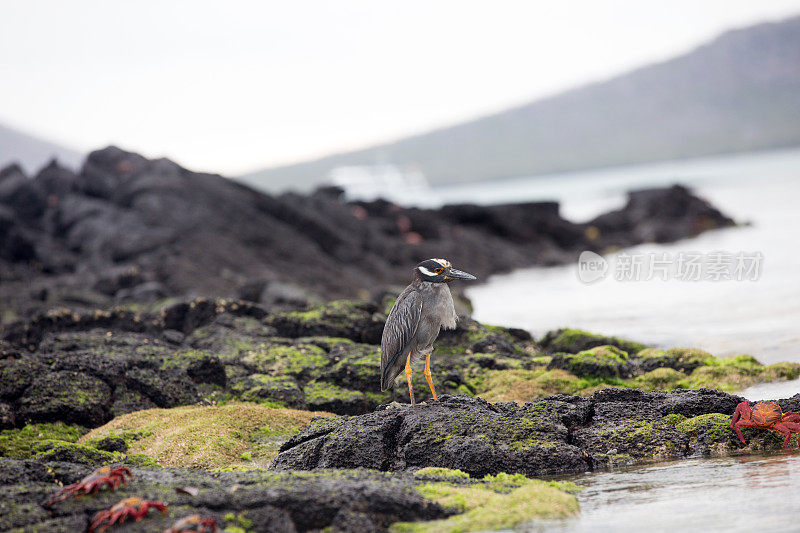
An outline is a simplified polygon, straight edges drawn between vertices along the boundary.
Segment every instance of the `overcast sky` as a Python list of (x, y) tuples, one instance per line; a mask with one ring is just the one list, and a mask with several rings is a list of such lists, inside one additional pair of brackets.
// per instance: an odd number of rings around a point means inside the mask
[(683, 52), (727, 29), (800, 13), (800, 0), (698, 0), (644, 1), (581, 0), (548, 2), (402, 0), (241, 2), (219, 1), (0, 0), (0, 122), (84, 151), (113, 143), (152, 156), (165, 155), (193, 169), (233, 174), (381, 142), (486, 114)]

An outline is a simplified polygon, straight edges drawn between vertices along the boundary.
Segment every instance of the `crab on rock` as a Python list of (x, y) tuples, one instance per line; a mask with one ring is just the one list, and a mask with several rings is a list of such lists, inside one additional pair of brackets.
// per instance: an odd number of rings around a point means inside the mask
[(177, 521), (168, 529), (163, 532), (166, 533), (184, 533), (188, 532), (209, 533), (216, 533), (217, 529), (216, 520), (213, 518), (203, 518), (201, 515), (195, 514), (183, 518)]
[[(746, 402), (742, 402), (737, 405), (731, 421), (731, 425), (742, 443), (746, 444), (741, 428), (750, 427), (755, 427), (775, 430), (785, 436), (782, 447), (787, 449), (792, 433), (800, 433), (800, 414), (789, 412), (784, 413), (777, 403), (769, 401), (756, 402), (752, 407)], [(797, 445), (800, 449), (800, 441)]]
[(81, 496), (96, 493), (103, 485), (107, 485), (113, 490), (126, 483), (126, 476), (131, 479), (133, 475), (127, 467), (119, 467), (112, 469), (107, 466), (98, 469), (82, 479), (81, 481), (64, 487), (51, 497), (51, 498), (45, 505), (50, 506), (58, 502), (63, 501), (73, 496), (77, 498)]
[(96, 532), (101, 533), (116, 523), (123, 523), (129, 518), (136, 522), (146, 516), (150, 508), (154, 508), (158, 510), (163, 514), (167, 514), (167, 505), (163, 502), (142, 499), (137, 497), (131, 497), (122, 500), (109, 509), (100, 511), (94, 515), (88, 531), (90, 533)]

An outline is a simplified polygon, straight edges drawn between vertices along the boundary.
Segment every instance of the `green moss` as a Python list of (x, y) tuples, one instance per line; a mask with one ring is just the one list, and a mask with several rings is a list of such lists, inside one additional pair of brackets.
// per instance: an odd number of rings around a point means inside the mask
[(624, 377), (627, 372), (628, 354), (615, 346), (609, 345), (602, 345), (573, 354), (569, 353), (556, 353), (551, 360), (550, 367), (561, 368), (581, 377), (614, 378)]
[(779, 362), (765, 367), (764, 373), (772, 380), (793, 380), (800, 377), (800, 363), (786, 362)]
[[(494, 476), (485, 483), (462, 486), (446, 482), (428, 483), (420, 485), (417, 489), (423, 496), (459, 513), (446, 519), (426, 522), (405, 522), (393, 524), (389, 531), (398, 532), (451, 532), (484, 531), (502, 529), (511, 529), (535, 518), (551, 518), (571, 516), (578, 513), (577, 498), (561, 489), (562, 485), (516, 476), (499, 475)], [(500, 488), (503, 492), (498, 492), (492, 488)]]
[(248, 350), (242, 358), (243, 363), (256, 369), (259, 373), (270, 374), (278, 374), (308, 377), (318, 377), (329, 362), (324, 350), (318, 346), (311, 344), (301, 344), (296, 346), (271, 346), (267, 348)]
[(706, 440), (717, 442), (727, 439), (735, 435), (730, 427), (731, 417), (732, 416), (720, 413), (710, 413), (687, 419), (677, 424), (675, 428), (683, 433), (691, 435), (696, 435), (697, 431), (701, 426), (705, 426)]
[(673, 368), (658, 368), (635, 378), (634, 382), (637, 387), (647, 390), (670, 390), (679, 387), (680, 383), (688, 377), (684, 374), (674, 369)]
[(28, 459), (34, 455), (34, 448), (38, 443), (56, 441), (71, 443), (76, 442), (81, 436), (85, 434), (88, 430), (80, 426), (68, 425), (61, 423), (48, 424), (44, 423), (41, 424), (29, 424), (20, 429), (10, 429), (0, 431), (0, 456), (18, 459)]
[(360, 318), (365, 310), (365, 303), (353, 300), (336, 300), (312, 308), (306, 311), (285, 313), (281, 314), (283, 316), (301, 323), (316, 322), (324, 320), (329, 321), (346, 321), (351, 318)]
[(253, 526), (253, 522), (245, 516), (245, 513), (239, 513), (237, 514), (232, 512), (227, 514), (223, 517), (226, 523), (225, 532), (243, 532), (250, 531)]
[(704, 362), (708, 366), (713, 366), (717, 367), (721, 366), (734, 368), (745, 374), (756, 375), (760, 373), (764, 370), (764, 366), (756, 359), (752, 356), (743, 354), (727, 358), (721, 358), (711, 357)]
[(451, 478), (460, 478), (467, 479), (471, 476), (467, 473), (457, 469), (452, 469), (440, 467), (427, 467), (416, 471), (413, 476), (417, 477)]
[(687, 379), (680, 382), (680, 386), (684, 388), (694, 389), (701, 388), (710, 388), (728, 392), (733, 392), (741, 390), (757, 381), (749, 372), (744, 372), (735, 366), (729, 365), (723, 365), (719, 366), (703, 366), (696, 369)]
[(306, 397), (306, 401), (310, 404), (335, 400), (348, 400), (365, 397), (362, 392), (349, 390), (327, 382), (317, 381), (312, 381), (305, 386), (304, 390)]
[(33, 447), (33, 459), (40, 461), (62, 461), (95, 465), (107, 465), (124, 462), (125, 458), (124, 454), (117, 452), (112, 452), (102, 451), (90, 446), (58, 440), (46, 440), (38, 443)]
[(160, 467), (159, 463), (155, 459), (145, 454), (137, 453), (135, 454), (129, 454), (125, 455), (124, 462), (131, 465), (135, 466), (144, 467)]
[(81, 441), (93, 442), (113, 434), (128, 432), (140, 432), (142, 436), (130, 443), (129, 454), (145, 454), (165, 467), (223, 468), (242, 464), (242, 454), (250, 453), (255, 466), (267, 466), (285, 440), (306, 426), (313, 417), (326, 415), (324, 413), (285, 409), (274, 409), (261, 405), (249, 403), (230, 404), (219, 406), (188, 406), (169, 409), (150, 409), (123, 415), (84, 436)]
[(646, 348), (643, 344), (619, 338), (603, 336), (572, 328), (565, 328), (559, 330), (548, 332), (540, 342), (541, 345), (546, 348), (548, 352), (553, 353), (557, 352), (576, 353), (594, 347), (602, 345), (612, 345), (628, 353), (636, 353)]
[(679, 423), (687, 419), (688, 418), (684, 415), (676, 413), (670, 413), (664, 416), (664, 420), (669, 424), (675, 426)]

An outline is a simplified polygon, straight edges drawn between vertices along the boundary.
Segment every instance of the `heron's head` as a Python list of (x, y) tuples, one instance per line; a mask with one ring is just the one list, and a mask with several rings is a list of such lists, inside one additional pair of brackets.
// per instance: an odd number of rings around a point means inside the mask
[(473, 275), (453, 268), (448, 260), (435, 258), (426, 260), (418, 264), (415, 269), (420, 278), (424, 281), (436, 283), (444, 283), (459, 279), (464, 280), (473, 280), (478, 279)]

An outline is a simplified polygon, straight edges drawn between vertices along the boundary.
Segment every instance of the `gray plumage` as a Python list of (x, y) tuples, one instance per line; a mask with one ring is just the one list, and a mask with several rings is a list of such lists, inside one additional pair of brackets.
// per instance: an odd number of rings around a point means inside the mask
[[(458, 318), (456, 313), (452, 296), (446, 281), (457, 279), (476, 279), (471, 275), (451, 268), (447, 261), (437, 259), (420, 263), (414, 272), (414, 279), (398, 297), (387, 318), (381, 341), (381, 390), (386, 390), (393, 387), (396, 378), (404, 369), (407, 358), (410, 353), (412, 363), (422, 359), (433, 350), (433, 343), (442, 329), (454, 329)], [(441, 274), (433, 272), (429, 268), (439, 270)]]

